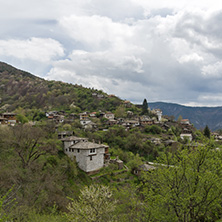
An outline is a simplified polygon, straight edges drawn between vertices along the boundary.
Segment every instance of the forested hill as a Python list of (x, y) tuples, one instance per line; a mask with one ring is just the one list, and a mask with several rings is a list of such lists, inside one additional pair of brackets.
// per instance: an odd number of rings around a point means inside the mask
[(211, 130), (213, 130), (222, 129), (222, 107), (192, 107), (184, 106), (177, 104), (160, 102), (156, 102), (154, 103), (149, 103), (149, 107), (152, 109), (157, 108), (161, 109), (163, 111), (163, 115), (167, 115), (172, 116), (172, 115), (177, 119), (180, 115), (185, 119), (189, 119), (191, 123), (193, 123), (195, 127), (199, 129), (204, 128), (207, 124)]
[(75, 85), (61, 82), (62, 81), (49, 81), (42, 79), (24, 71), (15, 68), (5, 63), (0, 62), (0, 111), (12, 111), (19, 107), (27, 109), (57, 110), (69, 110), (78, 112), (85, 111), (110, 110), (111, 111), (116, 109), (122, 102), (119, 98), (114, 96), (110, 97), (105, 93), (101, 91), (83, 87), (79, 85)]

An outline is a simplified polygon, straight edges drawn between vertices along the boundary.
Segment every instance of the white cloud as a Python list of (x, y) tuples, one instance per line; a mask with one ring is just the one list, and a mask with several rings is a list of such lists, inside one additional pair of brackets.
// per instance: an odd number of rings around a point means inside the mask
[(119, 46), (122, 42), (127, 41), (132, 38), (133, 32), (133, 27), (129, 27), (127, 24), (117, 23), (113, 22), (110, 18), (106, 17), (102, 17), (97, 15), (89, 16), (79, 16), (73, 15), (71, 16), (62, 18), (59, 23), (63, 29), (67, 32), (67, 34), (75, 40), (85, 45), (90, 48), (95, 50), (102, 49), (106, 49), (114, 45)]
[[(51, 0), (45, 1), (41, 0), (33, 2), (26, 0), (17, 1), (11, 0), (2, 3), (0, 10), (0, 58), (4, 61), (10, 61), (13, 66), (15, 58), (17, 67), (24, 68), (28, 67), (28, 71), (53, 79), (76, 83), (89, 87), (102, 89), (110, 93), (114, 93), (123, 98), (135, 101), (141, 101), (145, 96), (150, 101), (159, 100), (190, 104), (218, 103), (219, 99), (212, 99), (213, 95), (221, 95), (222, 69), (221, 61), (222, 55), (222, 39), (221, 24), (222, 14), (220, 10), (222, 6), (217, 0), (208, 1), (166, 0), (149, 1), (145, 0), (115, 0), (111, 1), (97, 0)], [(206, 96), (203, 101), (202, 95)], [(23, 63), (23, 67), (18, 65)]]
[(203, 57), (200, 56), (196, 53), (192, 53), (194, 54), (184, 55), (179, 59), (180, 64), (181, 63), (196, 62), (201, 62), (203, 61)]
[[(171, 101), (183, 103), (195, 103), (198, 99), (198, 95), (204, 91), (210, 91), (209, 81), (206, 82), (201, 72), (203, 67), (214, 64), (217, 59), (207, 42), (219, 41), (216, 35), (210, 35), (205, 42), (207, 28), (217, 13), (205, 15), (202, 10), (198, 10), (198, 15), (194, 9), (193, 11), (180, 12), (163, 17), (158, 15), (140, 20), (123, 21), (119, 22), (115, 21), (103, 16), (73, 16), (65, 17), (60, 20), (60, 25), (73, 40), (80, 43), (82, 50), (75, 50), (68, 56), (68, 60), (62, 60), (54, 64), (54, 68), (48, 73), (48, 78), (60, 79), (62, 70), (64, 70), (63, 81), (71, 81), (70, 75), (74, 81), (90, 87), (94, 86), (110, 92), (114, 89), (120, 97), (128, 94), (128, 98), (138, 102), (141, 95), (148, 95), (151, 101), (158, 100)], [(209, 24), (198, 29), (198, 25), (204, 20)], [(220, 45), (216, 45), (213, 49), (219, 49)], [(69, 73), (75, 73), (75, 78), (74, 76)], [(59, 72), (55, 69), (59, 67)], [(217, 85), (213, 84), (218, 89)]]
[(25, 59), (30, 60), (38, 61), (42, 63), (47, 63), (54, 59), (58, 58), (59, 57), (64, 56), (64, 50), (61, 44), (57, 41), (49, 38), (45, 39), (39, 38), (30, 38), (32, 39), (24, 40), (17, 40), (13, 39), (9, 40), (0, 40), (0, 56), (16, 57), (17, 58), (23, 60)]
[(215, 77), (219, 78), (217, 77), (222, 77), (222, 62), (216, 62), (215, 64), (211, 64), (203, 66), (202, 70), (202, 74), (207, 78)]

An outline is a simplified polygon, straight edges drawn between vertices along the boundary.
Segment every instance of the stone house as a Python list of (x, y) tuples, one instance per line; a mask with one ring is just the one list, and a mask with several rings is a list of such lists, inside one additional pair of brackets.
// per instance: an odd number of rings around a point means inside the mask
[(149, 119), (151, 118), (147, 116), (144, 116), (140, 117), (139, 121), (141, 126), (149, 125), (153, 125), (154, 124), (154, 120), (153, 119)]
[(61, 139), (72, 136), (74, 135), (73, 131), (61, 131), (63, 132), (58, 132), (58, 139)]
[(221, 135), (218, 133), (213, 132), (213, 133), (210, 134), (214, 137), (214, 139), (217, 141), (222, 140), (222, 135)]
[(122, 126), (129, 127), (130, 128), (139, 126), (140, 124), (139, 120), (133, 119), (135, 120), (125, 120), (122, 122)]
[(8, 120), (6, 118), (0, 117), (0, 125), (3, 125), (8, 124)]
[(10, 113), (6, 112), (6, 113), (1, 114), (2, 121), (0, 121), (4, 124), (8, 124), (13, 126), (17, 123), (16, 114), (14, 113)]
[(159, 109), (155, 109), (151, 111), (155, 114), (156, 114), (159, 122), (162, 120), (162, 111)]
[(89, 116), (88, 116), (87, 112), (83, 112), (85, 113), (80, 113), (79, 116), (80, 116), (80, 120), (88, 120)]
[(191, 133), (182, 133), (181, 135), (180, 133), (180, 138), (184, 140), (186, 138), (188, 138), (191, 142), (193, 138)]
[(181, 122), (181, 124), (188, 125), (190, 125), (190, 123), (189, 119), (182, 119)]
[(146, 172), (151, 171), (155, 169), (156, 169), (156, 167), (152, 165), (148, 164), (143, 164), (141, 165), (135, 169), (133, 170), (133, 174), (137, 176), (140, 176), (142, 172)]
[(106, 118), (110, 120), (114, 119), (115, 117), (115, 115), (114, 114), (110, 112), (106, 112), (104, 116)]
[(96, 117), (97, 112), (93, 112), (89, 114), (89, 117), (93, 118), (97, 118)]
[(124, 100), (126, 101), (123, 101), (124, 106), (128, 108), (132, 107), (131, 106), (131, 105), (130, 101)]
[(104, 166), (105, 159), (109, 159), (108, 146), (103, 144), (98, 144), (93, 142), (89, 142), (88, 139), (84, 138), (80, 138), (73, 136), (71, 137), (62, 139), (64, 146), (64, 152), (71, 158), (75, 158), (76, 161), (79, 167), (79, 168), (88, 173), (96, 172), (97, 171)]

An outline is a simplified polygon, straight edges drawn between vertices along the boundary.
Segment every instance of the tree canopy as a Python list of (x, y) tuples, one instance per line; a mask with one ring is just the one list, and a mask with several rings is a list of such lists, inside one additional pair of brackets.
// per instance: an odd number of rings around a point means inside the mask
[(67, 217), (68, 221), (85, 222), (92, 222), (113, 221), (113, 214), (112, 214), (115, 209), (115, 204), (116, 202), (110, 197), (112, 197), (112, 193), (109, 187), (101, 185), (92, 185), (88, 187), (86, 187), (82, 190), (78, 200), (71, 199), (71, 203), (68, 206), (69, 214), (68, 212)]
[(142, 106), (142, 113), (140, 114), (144, 115), (148, 114), (148, 103), (146, 99), (144, 99)]
[(209, 127), (206, 125), (205, 129), (204, 127), (204, 132), (203, 133), (205, 137), (210, 138), (210, 134), (211, 134)]
[(222, 183), (221, 179), (222, 173), (222, 166), (221, 153), (214, 150), (209, 147), (199, 147), (195, 150), (184, 150), (175, 154), (166, 153), (160, 160), (164, 165), (158, 165), (156, 170), (154, 170), (149, 174), (145, 175), (145, 179), (144, 194), (146, 198), (147, 206), (147, 215), (149, 215), (149, 221), (182, 221), (186, 222), (191, 221), (214, 221), (217, 219), (220, 212), (220, 208), (222, 193)]

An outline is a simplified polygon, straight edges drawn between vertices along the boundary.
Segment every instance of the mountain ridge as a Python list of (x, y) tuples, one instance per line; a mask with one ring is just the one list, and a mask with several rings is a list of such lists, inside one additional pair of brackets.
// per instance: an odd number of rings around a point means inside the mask
[(195, 127), (199, 129), (203, 129), (207, 124), (209, 128), (214, 131), (220, 129), (222, 129), (222, 106), (214, 107), (196, 107), (186, 106), (174, 103), (156, 102), (149, 102), (149, 107), (153, 109), (160, 109), (163, 111), (163, 115), (165, 115), (174, 116), (176, 120), (180, 115), (185, 119), (189, 119), (191, 123), (193, 123)]
[(2, 62), (0, 62), (0, 109), (7, 111), (12, 111), (20, 107), (25, 109), (58, 110), (70, 110), (70, 107), (72, 107), (72, 112), (88, 111), (97, 110), (102, 110), (106, 109), (111, 111), (116, 109), (122, 102), (122, 100), (116, 96), (111, 97), (106, 93), (101, 90), (93, 89), (84, 87), (80, 85), (61, 82), (62, 81), (50, 81), (36, 76), (32, 74), (18, 69), (12, 66)]

